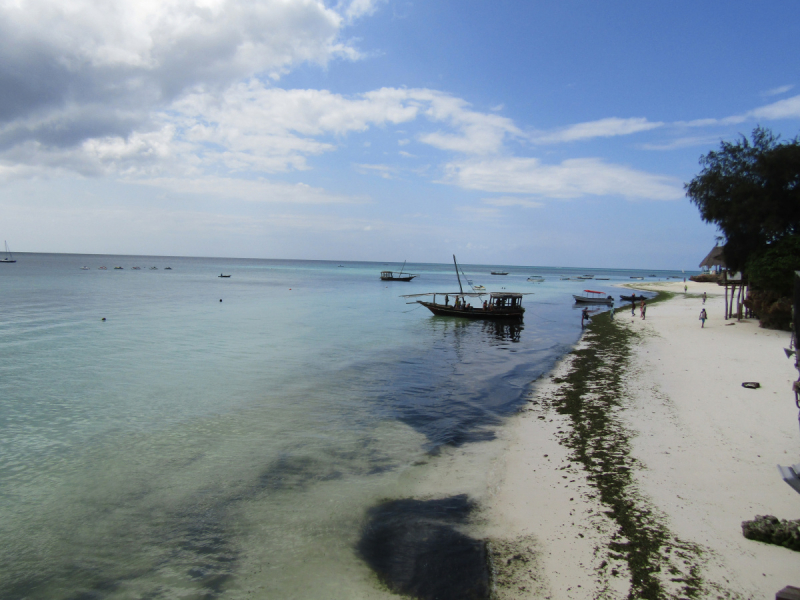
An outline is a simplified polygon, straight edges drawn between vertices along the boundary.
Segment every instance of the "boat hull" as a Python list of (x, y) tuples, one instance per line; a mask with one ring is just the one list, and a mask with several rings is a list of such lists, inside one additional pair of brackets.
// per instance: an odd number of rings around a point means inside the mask
[(408, 282), (412, 280), (417, 275), (410, 275), (412, 276), (394, 277), (381, 277), (381, 281), (397, 281)]
[(436, 316), (445, 316), (463, 318), (478, 320), (522, 320), (525, 310), (523, 307), (503, 309), (486, 310), (481, 307), (474, 307), (471, 309), (466, 309), (456, 308), (450, 305), (446, 305), (418, 300), (417, 302), (427, 308)]
[(614, 302), (613, 298), (604, 298), (600, 297), (596, 298), (591, 298), (583, 296), (573, 295), (576, 303), (585, 304), (595, 304), (612, 305)]

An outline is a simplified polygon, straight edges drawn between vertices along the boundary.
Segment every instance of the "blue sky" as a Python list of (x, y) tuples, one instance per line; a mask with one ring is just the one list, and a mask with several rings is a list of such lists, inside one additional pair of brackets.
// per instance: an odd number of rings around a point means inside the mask
[(19, 0), (0, 4), (0, 234), (17, 251), (153, 254), (347, 260), (446, 262), (454, 252), (463, 263), (694, 269), (713, 244), (715, 234), (684, 196), (683, 185), (699, 172), (698, 157), (760, 124), (789, 139), (800, 133), (800, 43), (796, 34), (800, 5), (795, 2), (621, 3), (605, 2), (322, 0), (145, 0), (133, 4), (126, 0)]

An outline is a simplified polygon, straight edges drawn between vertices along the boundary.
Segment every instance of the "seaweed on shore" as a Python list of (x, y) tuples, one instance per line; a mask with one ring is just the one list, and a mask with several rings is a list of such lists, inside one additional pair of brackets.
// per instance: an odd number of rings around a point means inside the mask
[[(633, 472), (638, 465), (631, 453), (631, 442), (634, 435), (624, 424), (623, 414), (627, 407), (624, 374), (629, 370), (632, 345), (641, 334), (615, 322), (607, 313), (593, 318), (584, 336), (585, 345), (573, 351), (569, 371), (565, 376), (554, 381), (559, 384), (549, 402), (551, 408), (570, 419), (571, 427), (562, 433), (560, 442), (571, 451), (571, 460), (580, 464), (587, 474), (588, 483), (596, 490), (599, 499), (607, 508), (605, 514), (616, 526), (617, 530), (610, 543), (608, 555), (611, 561), (620, 561), (627, 565), (631, 580), (628, 598), (654, 600), (669, 598), (696, 598), (701, 594), (703, 583), (700, 577), (702, 548), (676, 538), (669, 530), (664, 519), (639, 491)], [(604, 560), (598, 569), (603, 576), (620, 574)], [(668, 299), (672, 294), (661, 293), (648, 304)]]

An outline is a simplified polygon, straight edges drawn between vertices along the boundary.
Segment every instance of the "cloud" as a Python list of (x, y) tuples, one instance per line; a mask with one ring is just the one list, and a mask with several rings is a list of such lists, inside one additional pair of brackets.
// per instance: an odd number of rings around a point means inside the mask
[(364, 16), (369, 16), (375, 12), (378, 3), (382, 3), (386, 0), (351, 0), (348, 2), (343, 2), (342, 6), (339, 10), (347, 19), (350, 22), (354, 21)]
[[(108, 0), (100, 3), (87, 0), (30, 0), (0, 3), (0, 131), (0, 143), (20, 143), (30, 139), (49, 144), (59, 144), (51, 138), (57, 131), (63, 143), (76, 144), (89, 137), (124, 135), (148, 122), (151, 112), (166, 106), (192, 88), (220, 89), (254, 75), (276, 79), (301, 63), (324, 65), (335, 58), (356, 59), (360, 55), (354, 47), (339, 40), (346, 18), (319, 0), (263, 0), (255, 3), (243, 0)], [(346, 10), (352, 15), (367, 14), (373, 4), (365, 0), (348, 3)]]
[(735, 115), (719, 119), (710, 118), (676, 123), (676, 125), (680, 125), (692, 127), (700, 127), (722, 125), (733, 125), (743, 123), (750, 120), (770, 120), (793, 119), (800, 118), (800, 95), (796, 95), (749, 111), (739, 115)]
[(748, 117), (759, 119), (765, 119), (774, 120), (792, 118), (800, 118), (800, 94), (753, 110), (747, 113)]
[[(473, 155), (492, 154), (502, 149), (506, 138), (520, 133), (509, 119), (473, 111), (465, 101), (435, 90), (421, 89), (384, 88), (347, 97), (325, 90), (301, 89), (288, 90), (269, 86), (256, 78), (230, 85), (220, 90), (194, 89), (175, 99), (166, 109), (150, 112), (145, 123), (127, 133), (114, 131), (103, 135), (104, 127), (87, 137), (75, 136), (58, 144), (42, 132), (63, 129), (62, 111), (49, 115), (47, 127), (17, 123), (0, 131), (0, 161), (63, 168), (86, 176), (117, 175), (126, 177), (195, 176), (205, 173), (271, 174), (309, 169), (308, 158), (336, 150), (344, 137), (378, 127), (407, 124), (415, 121), (419, 130), (434, 125), (439, 131), (417, 134), (419, 140), (440, 149)], [(81, 119), (89, 120), (88, 107)], [(403, 146), (408, 138), (403, 136), (398, 143)]]
[(296, 184), (273, 182), (261, 179), (253, 180), (226, 177), (176, 178), (165, 177), (161, 178), (139, 179), (135, 183), (155, 187), (174, 194), (206, 195), (215, 198), (227, 198), (259, 203), (274, 204), (280, 203), (291, 204), (364, 204), (370, 202), (368, 198), (333, 194), (325, 190), (300, 183)]
[(522, 133), (511, 120), (497, 115), (476, 112), (469, 109), (469, 104), (461, 99), (441, 93), (424, 90), (416, 95), (417, 100), (427, 101), (428, 105), (424, 113), (431, 121), (448, 123), (457, 133), (436, 132), (420, 135), (419, 140), (438, 149), (468, 154), (491, 154), (500, 150), (507, 136), (522, 137)]
[(483, 203), (488, 205), (504, 207), (515, 206), (526, 208), (540, 208), (545, 206), (544, 203), (526, 198), (513, 197), (509, 196), (504, 197), (490, 198), (482, 200)]
[(625, 119), (613, 117), (595, 121), (580, 123), (549, 133), (531, 136), (534, 142), (541, 143), (556, 143), (583, 140), (600, 137), (610, 137), (626, 135), (654, 129), (663, 126), (663, 122), (651, 122), (644, 118), (629, 118)]
[(497, 193), (512, 193), (564, 199), (591, 196), (620, 196), (630, 199), (659, 200), (675, 200), (684, 198), (682, 183), (672, 178), (643, 172), (620, 165), (610, 164), (598, 158), (568, 159), (557, 165), (545, 165), (535, 158), (495, 158), (484, 160), (474, 160), (448, 163), (445, 169), (446, 177), (444, 182), (468, 189)]
[(718, 143), (720, 140), (720, 136), (697, 136), (693, 137), (684, 137), (673, 140), (669, 142), (659, 144), (655, 143), (651, 143), (641, 144), (639, 147), (646, 150), (654, 150), (658, 151), (679, 149), (691, 147), (706, 146)]
[(397, 169), (389, 165), (377, 164), (369, 165), (371, 164), (356, 164), (354, 166), (358, 172), (363, 174), (370, 173), (375, 173), (385, 179), (395, 179), (397, 173)]
[(794, 85), (784, 85), (762, 92), (761, 95), (767, 97), (778, 95), (781, 95), (789, 91), (795, 87)]

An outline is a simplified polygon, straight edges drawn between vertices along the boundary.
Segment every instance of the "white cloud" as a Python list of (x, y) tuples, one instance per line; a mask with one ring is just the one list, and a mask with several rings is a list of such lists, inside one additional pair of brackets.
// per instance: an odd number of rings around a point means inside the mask
[(348, 2), (343, 2), (344, 6), (344, 10), (340, 10), (345, 16), (351, 22), (359, 18), (373, 14), (375, 11), (379, 2), (381, 3), (386, 0), (351, 0)]
[(580, 123), (549, 133), (539, 134), (532, 137), (533, 141), (540, 143), (553, 143), (583, 140), (600, 137), (610, 137), (626, 135), (654, 129), (663, 126), (663, 122), (651, 122), (644, 118), (629, 118), (625, 119), (612, 117), (595, 121)]
[(354, 166), (357, 171), (363, 174), (368, 173), (375, 173), (385, 179), (394, 179), (398, 170), (391, 166), (382, 164), (358, 164)]
[(368, 198), (332, 194), (323, 189), (300, 183), (296, 184), (281, 183), (260, 179), (256, 180), (222, 177), (180, 178), (162, 177), (164, 178), (139, 179), (135, 183), (155, 187), (176, 194), (206, 195), (215, 198), (228, 198), (260, 203), (311, 204), (362, 204), (370, 202)]
[[(417, 139), (437, 148), (467, 154), (492, 154), (502, 149), (506, 137), (520, 135), (519, 130), (507, 118), (472, 111), (465, 101), (435, 90), (419, 89), (383, 88), (354, 96), (345, 96), (325, 90), (299, 89), (292, 90), (270, 87), (254, 78), (220, 90), (197, 88), (178, 98), (165, 110), (150, 115), (147, 127), (127, 134), (90, 136), (78, 144), (50, 144), (24, 141), (0, 153), (0, 160), (57, 166), (75, 170), (85, 175), (113, 175), (154, 177), (166, 174), (196, 176), (202, 172), (253, 173), (274, 173), (308, 169), (307, 158), (334, 151), (345, 136), (375, 128), (416, 122), (416, 127), (423, 130), (431, 124), (448, 127), (446, 131), (419, 134)], [(397, 143), (402, 146), (409, 142), (404, 136)]]
[(680, 125), (692, 127), (700, 127), (720, 125), (733, 125), (756, 119), (765, 120), (770, 120), (793, 119), (800, 118), (800, 95), (796, 95), (749, 111), (739, 115), (735, 115), (719, 119), (710, 118), (676, 123), (676, 125)]
[(510, 196), (505, 196), (503, 197), (489, 198), (482, 200), (483, 203), (494, 206), (504, 207), (517, 206), (525, 208), (540, 208), (545, 206), (545, 203), (527, 198), (514, 197)]
[(663, 143), (649, 143), (641, 144), (639, 147), (646, 150), (673, 150), (691, 147), (706, 146), (718, 143), (720, 140), (720, 136), (696, 136), (694, 137), (684, 137)]
[(762, 96), (768, 97), (772, 96), (781, 95), (789, 91), (795, 87), (794, 85), (784, 85), (768, 90), (761, 93)]
[(620, 165), (610, 164), (598, 158), (568, 159), (557, 165), (544, 165), (536, 158), (494, 158), (494, 159), (453, 162), (446, 166), (446, 182), (468, 189), (479, 190), (487, 192), (525, 194), (554, 198), (575, 198), (587, 196), (620, 196), (631, 199), (674, 200), (684, 198), (681, 182), (672, 178), (651, 174)]
[(792, 118), (800, 118), (800, 94), (753, 110), (747, 113), (747, 116), (758, 119), (765, 119), (774, 120)]
[[(192, 88), (222, 89), (235, 82), (257, 75), (276, 79), (301, 63), (325, 65), (334, 58), (356, 59), (360, 55), (354, 47), (339, 40), (346, 18), (320, 0), (141, 0), (133, 3), (128, 0), (19, 0), (0, 3), (0, 90), (0, 144), (19, 143), (29, 138), (48, 144), (53, 142), (41, 136), (56, 129), (61, 139), (80, 144), (84, 138), (127, 134), (146, 123), (152, 110), (163, 108)], [(371, 1), (356, 0), (345, 7), (351, 15), (367, 14), (372, 8)], [(95, 115), (95, 120), (85, 118), (86, 113)]]
[(433, 122), (447, 122), (457, 133), (436, 132), (419, 136), (420, 141), (442, 150), (453, 151), (466, 154), (491, 154), (500, 150), (506, 136), (521, 137), (522, 133), (510, 119), (496, 115), (476, 112), (469, 109), (469, 104), (461, 99), (441, 93), (418, 89), (416, 96), (417, 100), (427, 100), (429, 104), (424, 113)]

